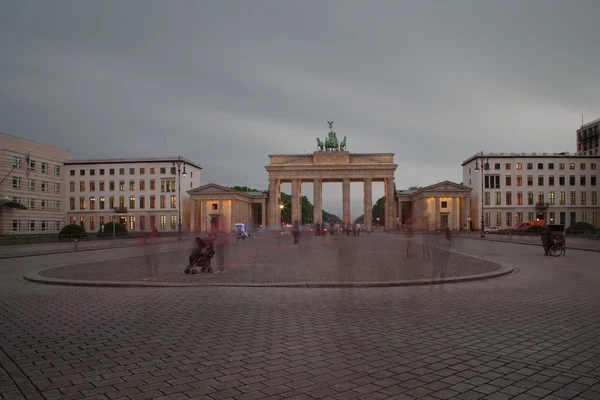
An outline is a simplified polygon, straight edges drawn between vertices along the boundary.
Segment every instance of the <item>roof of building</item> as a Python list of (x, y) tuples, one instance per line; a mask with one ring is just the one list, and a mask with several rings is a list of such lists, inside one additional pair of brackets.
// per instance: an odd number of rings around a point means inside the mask
[(396, 190), (396, 194), (401, 195), (409, 195), (417, 191), (415, 190)]
[(599, 158), (600, 160), (600, 155), (583, 155), (574, 153), (566, 152), (546, 153), (548, 152), (536, 153), (538, 152), (530, 153), (507, 153), (503, 152), (499, 153), (491, 153), (480, 152), (476, 154), (463, 161), (461, 165), (462, 166), (476, 159), (485, 158)]
[(597, 119), (592, 121), (591, 121), (582, 125), (578, 130), (584, 129), (593, 125), (600, 123), (600, 118)]
[(173, 156), (171, 157), (154, 157), (132, 158), (114, 158), (98, 159), (76, 160), (71, 160), (65, 161), (65, 164), (72, 165), (106, 164), (116, 164), (139, 163), (167, 162), (171, 163), (179, 160), (183, 161), (185, 164), (193, 166), (197, 168), (202, 169), (200, 165), (186, 158), (182, 157)]

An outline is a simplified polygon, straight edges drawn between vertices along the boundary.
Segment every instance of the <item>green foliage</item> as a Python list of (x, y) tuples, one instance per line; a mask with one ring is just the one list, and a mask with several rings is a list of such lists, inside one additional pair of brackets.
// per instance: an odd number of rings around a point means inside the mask
[(126, 236), (128, 233), (127, 229), (124, 225), (120, 223), (109, 222), (104, 224), (104, 232), (102, 232), (102, 227), (99, 228), (98, 235), (100, 237), (112, 237), (113, 235), (113, 229), (116, 236)]
[[(341, 219), (338, 217), (323, 210), (322, 218), (318, 221), (313, 221), (314, 211), (314, 207), (311, 203), (306, 196), (302, 196), (301, 200), (302, 220), (300, 223), (314, 223), (318, 222), (323, 223), (337, 222), (341, 223)], [(290, 224), (292, 223), (291, 218), (291, 195), (282, 192), (280, 197), (281, 202), (284, 206), (281, 213), (283, 222)]]
[(583, 234), (586, 230), (591, 232), (595, 232), (595, 227), (589, 223), (585, 222), (576, 222), (567, 228), (566, 232), (570, 234)]
[(75, 224), (69, 224), (62, 228), (60, 232), (59, 233), (59, 237), (70, 238), (74, 238), (78, 239), (86, 237), (86, 232), (84, 228), (79, 225)]
[(419, 190), (423, 188), (423, 186), (411, 186), (407, 189), (410, 190)]

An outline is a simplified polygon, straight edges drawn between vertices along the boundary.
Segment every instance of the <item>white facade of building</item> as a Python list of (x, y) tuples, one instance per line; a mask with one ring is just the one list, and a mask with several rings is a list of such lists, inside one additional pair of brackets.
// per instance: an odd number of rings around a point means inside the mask
[[(177, 231), (179, 223), (179, 205), (181, 199), (181, 222), (183, 231), (189, 231), (190, 211), (188, 190), (200, 186), (200, 165), (182, 157), (181, 176), (177, 172), (177, 166), (172, 164), (180, 159), (176, 157), (157, 158), (111, 159), (93, 160), (75, 160), (66, 162), (64, 178), (65, 194), (64, 200), (68, 223), (81, 225), (89, 232), (98, 232), (104, 224), (115, 219), (126, 226), (129, 231), (149, 231), (155, 228), (159, 231)], [(115, 216), (114, 209), (127, 209), (127, 214)], [(184, 165), (187, 176), (183, 177)], [(177, 187), (181, 178), (181, 188)]]
[[(598, 199), (599, 186), (598, 179), (600, 156), (588, 156), (565, 153), (478, 153), (463, 162), (463, 184), (472, 188), (470, 214), (473, 230), (479, 230), (481, 223), (482, 178), (483, 180), (483, 205), (485, 226), (511, 227), (523, 221), (536, 220), (544, 220), (549, 223), (556, 223), (568, 226), (576, 222), (587, 222), (595, 226), (599, 226), (598, 217), (600, 210)], [(482, 163), (489, 163), (489, 171), (482, 170)], [(478, 165), (480, 172), (475, 172)]]
[[(20, 203), (28, 209), (24, 210), (4, 207), (0, 207), (0, 235), (36, 235), (57, 232), (64, 226), (65, 209), (64, 196), (65, 191), (63, 162), (72, 159), (72, 152), (3, 133), (0, 133), (0, 179), (4, 179), (0, 185), (0, 201), (14, 201)], [(29, 153), (30, 159), (30, 174), (28, 179), (19, 162)]]

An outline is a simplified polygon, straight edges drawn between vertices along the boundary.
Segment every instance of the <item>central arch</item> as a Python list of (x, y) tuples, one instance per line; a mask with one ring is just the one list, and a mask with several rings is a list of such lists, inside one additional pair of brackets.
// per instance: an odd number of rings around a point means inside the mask
[(279, 207), (282, 183), (291, 183), (291, 209), (292, 221), (300, 220), (301, 206), (301, 183), (311, 182), (314, 187), (313, 195), (314, 215), (313, 221), (322, 221), (322, 186), (324, 182), (341, 182), (343, 195), (343, 222), (350, 223), (350, 182), (362, 182), (364, 186), (364, 221), (367, 226), (372, 227), (372, 183), (380, 181), (385, 184), (385, 229), (394, 229), (396, 222), (394, 174), (398, 164), (394, 164), (394, 153), (352, 153), (345, 151), (329, 152), (317, 151), (310, 154), (269, 155), (270, 161), (269, 165), (265, 167), (269, 174), (268, 223), (271, 229), (278, 229), (281, 219)]

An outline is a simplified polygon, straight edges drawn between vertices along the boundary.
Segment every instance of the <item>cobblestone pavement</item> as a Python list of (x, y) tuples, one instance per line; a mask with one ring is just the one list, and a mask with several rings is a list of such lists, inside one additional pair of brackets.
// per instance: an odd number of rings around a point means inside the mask
[[(274, 238), (230, 243), (226, 252), (224, 273), (204, 274), (183, 274), (184, 267), (188, 262), (188, 253), (181, 250), (163, 253), (155, 257), (137, 257), (59, 267), (40, 272), (41, 276), (53, 278), (99, 281), (142, 281), (150, 279), (154, 281), (176, 283), (283, 283), (308, 282), (319, 283), (334, 282), (338, 283), (357, 282), (390, 282), (408, 280), (449, 278), (486, 273), (500, 269), (500, 265), (487, 260), (451, 253), (445, 250), (432, 248), (429, 261), (424, 260), (424, 253), (420, 246), (415, 246), (408, 258), (404, 247), (399, 245), (399, 238), (392, 235), (365, 235), (358, 237), (349, 236), (305, 237), (298, 246), (293, 244), (291, 237), (284, 237), (279, 244)], [(432, 260), (444, 261), (443, 274), (436, 271)], [(217, 271), (218, 254), (212, 267)]]
[[(0, 365), (0, 397), (9, 399), (116, 399), (369, 399), (600, 399), (600, 272), (599, 253), (572, 251), (565, 257), (544, 257), (536, 247), (469, 240), (457, 240), (456, 250), (492, 260), (513, 263), (520, 272), (496, 279), (447, 285), (365, 289), (212, 288), (94, 288), (40, 285), (18, 279), (25, 271), (66, 263), (67, 256), (43, 257), (0, 261)], [(88, 252), (88, 257), (107, 260), (122, 257), (134, 250)]]

